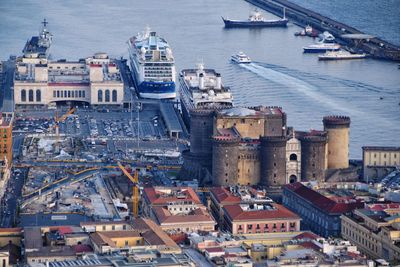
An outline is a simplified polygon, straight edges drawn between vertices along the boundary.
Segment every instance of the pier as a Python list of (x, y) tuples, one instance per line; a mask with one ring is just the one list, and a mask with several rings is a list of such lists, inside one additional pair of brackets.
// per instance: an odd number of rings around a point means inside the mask
[[(324, 16), (318, 13), (305, 8), (286, 0), (246, 0), (246, 1), (278, 16), (282, 16), (284, 7), (286, 11), (286, 17), (296, 24), (303, 26), (309, 25), (322, 32), (324, 31), (328, 31), (334, 35), (340, 42), (346, 44), (351, 49), (357, 52), (361, 51), (368, 54), (374, 58), (387, 60), (400, 61), (400, 47), (383, 40), (375, 37), (369, 38), (362, 36), (367, 36), (362, 32), (352, 27)], [(350, 38), (348, 37), (354, 34), (354, 38)], [(344, 34), (346, 38), (343, 37)]]

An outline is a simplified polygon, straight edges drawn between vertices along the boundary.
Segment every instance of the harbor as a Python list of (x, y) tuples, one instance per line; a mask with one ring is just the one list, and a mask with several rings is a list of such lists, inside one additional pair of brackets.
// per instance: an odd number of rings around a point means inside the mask
[(286, 17), (290, 19), (292, 22), (304, 27), (308, 25), (322, 32), (327, 30), (343, 43), (356, 51), (362, 51), (368, 54), (374, 58), (387, 60), (400, 61), (400, 47), (392, 44), (374, 36), (368, 35), (346, 24), (339, 22), (307, 9), (286, 0), (245, 0), (278, 16), (282, 16), (282, 9), (285, 8)]

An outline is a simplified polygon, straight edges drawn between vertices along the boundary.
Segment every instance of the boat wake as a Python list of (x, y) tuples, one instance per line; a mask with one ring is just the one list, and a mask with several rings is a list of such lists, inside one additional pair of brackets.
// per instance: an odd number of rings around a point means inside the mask
[(306, 96), (323, 105), (326, 105), (335, 110), (347, 114), (356, 114), (361, 115), (362, 112), (342, 105), (333, 99), (328, 96), (319, 93), (317, 87), (305, 81), (282, 72), (263, 66), (258, 63), (252, 63), (250, 64), (238, 64), (239, 66), (248, 70), (258, 75), (267, 80), (281, 85), (288, 90), (295, 91), (301, 93)]

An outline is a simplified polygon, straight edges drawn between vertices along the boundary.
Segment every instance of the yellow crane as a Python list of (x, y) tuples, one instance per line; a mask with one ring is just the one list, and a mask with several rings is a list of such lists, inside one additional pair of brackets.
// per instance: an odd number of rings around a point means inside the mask
[(58, 151), (59, 141), (59, 123), (64, 121), (70, 115), (74, 113), (76, 109), (74, 108), (70, 108), (65, 114), (60, 117), (57, 116), (57, 110), (54, 117), (54, 125), (53, 125), (49, 127), (49, 131), (53, 129), (54, 128), (55, 130), (56, 138), (56, 142), (55, 147), (57, 152)]
[(138, 217), (139, 205), (139, 193), (138, 174), (138, 170), (136, 169), (133, 176), (130, 174), (120, 162), (118, 162), (118, 166), (121, 170), (133, 183), (132, 205), (133, 215), (136, 219)]

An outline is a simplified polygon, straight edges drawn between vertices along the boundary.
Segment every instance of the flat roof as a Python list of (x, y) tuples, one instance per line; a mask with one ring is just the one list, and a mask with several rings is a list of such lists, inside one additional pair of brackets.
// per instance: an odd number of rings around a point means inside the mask
[(400, 147), (396, 147), (382, 146), (364, 146), (362, 147), (363, 151), (400, 151)]
[(160, 105), (160, 109), (166, 125), (168, 129), (168, 131), (173, 132), (183, 132), (182, 128), (172, 103), (168, 102), (161, 102)]

